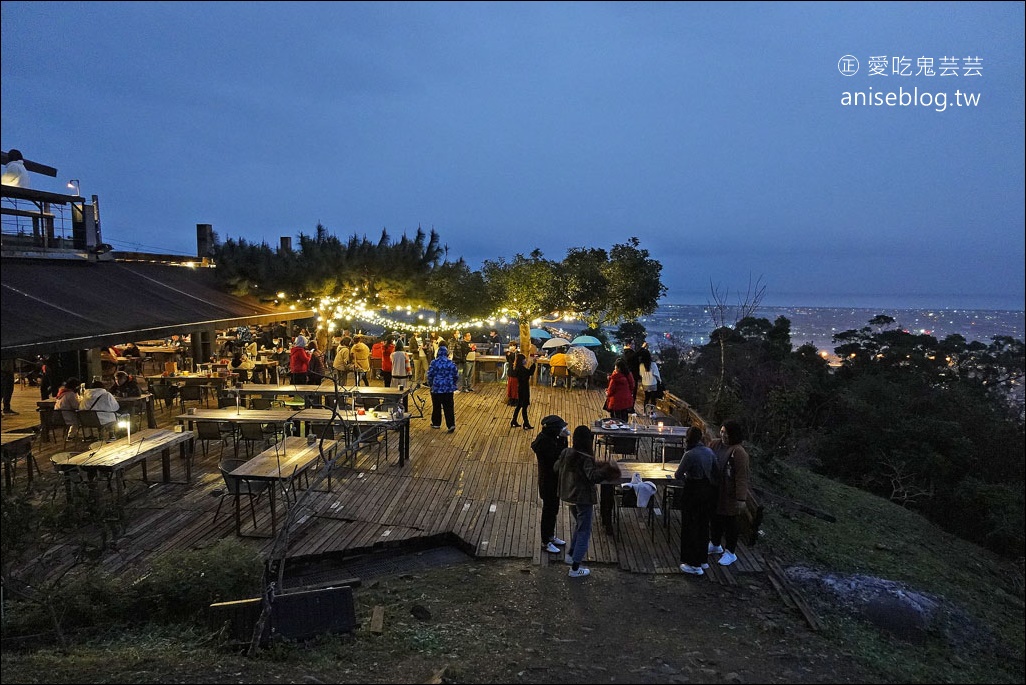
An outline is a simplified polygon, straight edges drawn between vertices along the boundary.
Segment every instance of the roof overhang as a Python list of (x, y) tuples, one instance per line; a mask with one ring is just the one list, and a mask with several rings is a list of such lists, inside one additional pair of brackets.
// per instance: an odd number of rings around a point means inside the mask
[(256, 297), (239, 297), (223, 292), (216, 283), (213, 269), (134, 262), (96, 262), (5, 259), (0, 264), (0, 354), (4, 359), (92, 348), (204, 330), (309, 318), (315, 315), (314, 310), (297, 310), (262, 302)]

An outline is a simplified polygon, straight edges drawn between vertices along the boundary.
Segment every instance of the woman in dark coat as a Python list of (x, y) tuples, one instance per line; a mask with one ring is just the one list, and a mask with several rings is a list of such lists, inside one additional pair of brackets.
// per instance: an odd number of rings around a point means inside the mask
[(542, 419), (540, 432), (530, 446), (537, 456), (539, 495), (543, 502), (541, 516), (541, 531), (542, 549), (548, 553), (555, 554), (560, 552), (559, 547), (566, 542), (554, 536), (559, 507), (558, 475), (554, 468), (556, 462), (562, 451), (568, 447), (569, 430), (565, 421), (557, 415), (549, 415)]
[(517, 379), (517, 396), (515, 408), (510, 427), (519, 427), (520, 425), (517, 421), (518, 416), (522, 413), (524, 430), (533, 430), (529, 422), (527, 409), (530, 403), (530, 382), (535, 369), (535, 363), (527, 366), (525, 354), (517, 354), (515, 363), (510, 375)]
[(518, 381), (512, 372), (516, 364), (517, 348), (516, 344), (510, 343), (505, 355), (506, 361), (504, 366), (503, 375), (507, 380), (507, 404), (512, 405), (516, 405)]

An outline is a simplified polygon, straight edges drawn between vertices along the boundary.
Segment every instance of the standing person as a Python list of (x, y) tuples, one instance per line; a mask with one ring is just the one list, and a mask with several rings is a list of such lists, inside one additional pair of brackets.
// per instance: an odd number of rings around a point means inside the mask
[(552, 554), (560, 553), (560, 546), (565, 545), (565, 541), (555, 536), (555, 529), (559, 506), (559, 477), (555, 470), (556, 461), (568, 445), (569, 430), (565, 421), (557, 415), (549, 415), (542, 419), (540, 432), (531, 445), (531, 449), (535, 452), (538, 465), (538, 479), (539, 495), (542, 501), (541, 524), (540, 530), (543, 550)]
[(60, 356), (55, 353), (48, 356), (41, 366), (40, 389), (41, 400), (47, 400), (52, 394), (55, 398), (60, 390)]
[(309, 369), (310, 355), (306, 349), (305, 344), (301, 345), (297, 343), (292, 346), (290, 353), (290, 373), (293, 385), (298, 385), (307, 383), (307, 374)]
[(370, 361), (372, 373), (375, 380), (380, 380), (382, 376), (382, 362), (384, 346), (384, 338), (374, 341), (370, 347)]
[(750, 460), (748, 454), (742, 445), (745, 435), (740, 423), (735, 420), (726, 420), (719, 430), (720, 437), (710, 442), (710, 448), (716, 453), (719, 484), (715, 514), (711, 521), (708, 554), (722, 553), (718, 563), (726, 567), (738, 559), (735, 552), (739, 534), (738, 516), (747, 503), (747, 496), (750, 480)]
[(381, 361), (382, 378), (384, 387), (391, 387), (391, 382), (393, 374), (393, 368), (392, 355), (395, 350), (395, 346), (391, 337), (387, 337), (382, 340)]
[(366, 387), (370, 385), (368, 379), (371, 368), (370, 356), (371, 352), (369, 348), (364, 341), (364, 336), (356, 335), (356, 341), (351, 348), (350, 357), (354, 372), (354, 379), (355, 385), (359, 386), (361, 379)]
[(461, 369), (462, 383), (462, 390), (465, 392), (474, 392), (472, 387), (477, 353), (477, 346), (472, 341), (472, 334), (466, 331), (460, 344), (464, 357), (464, 361)]
[(463, 337), (458, 331), (454, 331), (449, 347), (452, 360), (457, 366), (459, 377), (457, 393), (461, 392), (467, 385), (465, 377), (466, 363), (466, 356), (470, 348), (469, 344), (464, 341)]
[(574, 528), (566, 557), (566, 561), (572, 565), (568, 575), (573, 578), (589, 576), (590, 570), (580, 565), (587, 553), (590, 542), (594, 506), (597, 500), (596, 484), (606, 479), (607, 473), (596, 464), (593, 454), (593, 434), (587, 426), (580, 425), (573, 432), (571, 447), (565, 449), (557, 460), (555, 468), (559, 475), (559, 492), (561, 500), (568, 503), (574, 523)]
[(497, 330), (495, 329), (490, 329), (486, 339), (488, 346), (487, 354), (494, 355), (498, 355), (502, 354), (502, 339)]
[(638, 354), (634, 347), (634, 343), (631, 339), (624, 342), (624, 348), (621, 355), (622, 359), (626, 362), (627, 368), (633, 377), (635, 382), (633, 387), (636, 389), (640, 376)]
[(641, 376), (641, 385), (644, 391), (644, 405), (650, 404), (654, 405), (658, 395), (658, 385), (662, 381), (657, 362), (649, 355), (642, 355), (642, 360), (639, 367)]
[(316, 342), (312, 340), (307, 345), (306, 351), (309, 355), (309, 360), (307, 372), (307, 383), (318, 384), (328, 375), (327, 367), (323, 353), (319, 350)]
[(708, 567), (707, 563), (710, 523), (716, 504), (718, 490), (716, 485), (717, 459), (713, 450), (704, 444), (702, 431), (693, 425), (687, 431), (685, 439), (686, 450), (674, 475), (674, 479), (683, 482), (683, 502), (680, 547), (681, 571), (687, 574), (701, 576)]
[(332, 367), (335, 371), (336, 379), (343, 386), (348, 378), (348, 374), (351, 369), (351, 352), (352, 340), (346, 335), (344, 335), (337, 346), (334, 358), (332, 362)]
[(458, 371), (456, 365), (448, 356), (448, 349), (442, 345), (438, 350), (437, 357), (430, 363), (427, 374), (427, 378), (430, 389), (432, 401), (432, 413), (431, 428), (440, 429), (443, 411), (448, 432), (452, 433), (456, 429), (454, 414), (454, 401), (453, 396), (457, 389), (458, 377)]
[(530, 382), (535, 369), (535, 364), (527, 365), (527, 358), (522, 354), (517, 354), (513, 370), (510, 377), (515, 379), (517, 383), (517, 394), (515, 407), (510, 427), (519, 427), (520, 425), (517, 421), (518, 415), (522, 414), (524, 430), (532, 430), (528, 417), (528, 407), (530, 403)]
[(604, 407), (612, 417), (626, 422), (629, 413), (634, 407), (635, 387), (633, 377), (625, 360), (621, 358), (615, 362), (614, 371), (610, 376), (606, 391), (607, 398)]
[(12, 409), (11, 404), (15, 382), (14, 378), (15, 374), (15, 359), (4, 359), (2, 362), (2, 370), (0, 370), (0, 395), (2, 395), (3, 415), (16, 415), (19, 413)]
[(391, 378), (395, 379), (398, 385), (402, 386), (406, 385), (412, 372), (412, 367), (410, 359), (405, 350), (402, 340), (398, 340), (395, 345), (395, 348), (390, 357), (392, 369)]
[(411, 336), (408, 355), (411, 358), (413, 366), (413, 382), (416, 384), (422, 384), (426, 383), (426, 373), (428, 362), (427, 345), (418, 333)]

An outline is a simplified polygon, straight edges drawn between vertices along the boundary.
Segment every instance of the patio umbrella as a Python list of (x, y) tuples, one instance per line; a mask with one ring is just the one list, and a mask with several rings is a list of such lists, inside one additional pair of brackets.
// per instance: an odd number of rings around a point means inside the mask
[(571, 342), (563, 338), (551, 338), (545, 342), (542, 346), (543, 349), (556, 348), (566, 346), (570, 346)]
[(548, 339), (552, 337), (550, 333), (544, 329), (532, 328), (530, 331), (530, 337), (535, 338), (544, 339)]
[(568, 372), (573, 376), (579, 378), (591, 376), (597, 368), (597, 359), (594, 353), (586, 348), (582, 347), (571, 347), (567, 354), (567, 364)]
[(594, 336), (583, 335), (575, 338), (572, 342), (573, 345), (578, 345), (586, 347), (598, 346), (602, 346), (602, 342)]

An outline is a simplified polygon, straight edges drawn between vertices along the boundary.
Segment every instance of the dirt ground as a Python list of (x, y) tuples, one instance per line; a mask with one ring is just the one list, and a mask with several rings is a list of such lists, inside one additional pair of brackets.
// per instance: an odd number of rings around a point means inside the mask
[[(810, 629), (798, 613), (785, 607), (764, 575), (743, 576), (740, 588), (725, 588), (700, 578), (638, 575), (610, 567), (594, 566), (588, 579), (569, 579), (561, 562), (540, 568), (524, 562), (495, 560), (375, 582), (357, 593), (358, 613), (368, 617), (372, 604), (386, 605), (385, 634), (375, 637), (362, 632), (356, 639), (361, 651), (380, 656), (375, 662), (387, 681), (420, 682), (444, 666), (446, 679), (455, 682), (626, 682), (649, 683), (732, 682), (871, 682), (876, 679)], [(420, 621), (411, 614), (414, 604), (426, 608), (432, 617)], [(430, 649), (416, 652), (417, 635)]]
[[(318, 659), (291, 653), (283, 663), (235, 658), (216, 666), (151, 680), (157, 673), (132, 672), (135, 682), (301, 682), (462, 683), (495, 682), (558, 683), (883, 682), (879, 675), (865, 671), (855, 660), (809, 628), (797, 611), (786, 608), (764, 575), (743, 575), (741, 587), (725, 588), (703, 579), (680, 576), (635, 575), (612, 567), (594, 566), (588, 579), (570, 579), (562, 562), (540, 567), (516, 560), (473, 560), (462, 564), (371, 580), (355, 591), (357, 617), (362, 627), (352, 636), (331, 637), (317, 645)], [(372, 607), (384, 606), (384, 631), (373, 635), (369, 629)]]

